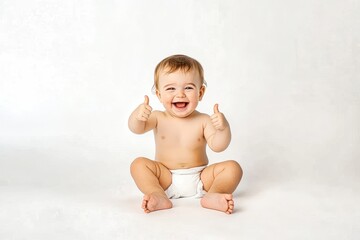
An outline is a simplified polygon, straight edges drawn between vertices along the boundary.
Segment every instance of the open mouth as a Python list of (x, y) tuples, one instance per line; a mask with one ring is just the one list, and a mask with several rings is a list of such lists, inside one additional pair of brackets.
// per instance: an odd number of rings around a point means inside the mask
[(188, 102), (177, 102), (172, 104), (177, 108), (185, 108), (188, 104)]

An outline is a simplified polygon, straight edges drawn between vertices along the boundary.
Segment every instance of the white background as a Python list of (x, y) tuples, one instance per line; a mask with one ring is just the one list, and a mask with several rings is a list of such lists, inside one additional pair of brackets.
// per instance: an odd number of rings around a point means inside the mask
[[(127, 129), (127, 119), (132, 110), (142, 102), (145, 94), (150, 95), (150, 105), (155, 109), (163, 109), (151, 91), (154, 68), (159, 61), (172, 54), (186, 54), (199, 60), (203, 65), (208, 88), (198, 110), (211, 114), (215, 102), (226, 116), (232, 127), (233, 139), (229, 148), (223, 153), (209, 153), (212, 162), (235, 158), (244, 168), (244, 178), (237, 191), (241, 203), (249, 194), (253, 203), (265, 196), (256, 193), (280, 186), (279, 194), (287, 194), (289, 189), (313, 189), (314, 194), (321, 192), (321, 199), (309, 199), (320, 206), (310, 208), (315, 211), (329, 200), (330, 219), (335, 222), (319, 221), (320, 226), (333, 226), (334, 236), (321, 228), (311, 228), (318, 236), (354, 238), (359, 235), (359, 206), (352, 204), (359, 201), (360, 138), (360, 2), (353, 0), (306, 0), (302, 1), (274, 0), (237, 1), (233, 0), (211, 1), (148, 1), (82, 0), (74, 1), (52, 0), (0, 0), (0, 215), (0, 225), (8, 224), (0, 233), (6, 239), (21, 239), (16, 227), (25, 229), (25, 233), (36, 236), (53, 232), (35, 223), (43, 209), (47, 218), (53, 214), (40, 206), (54, 207), (53, 201), (42, 203), (37, 191), (45, 189), (55, 194), (83, 191), (102, 191), (106, 189), (113, 193), (114, 202), (132, 190), (135, 197), (130, 202), (141, 200), (141, 196), (132, 182), (128, 168), (133, 158), (142, 155), (151, 158), (154, 154), (153, 134), (135, 135)], [(112, 236), (100, 221), (75, 226), (71, 229), (90, 229), (95, 225), (104, 230), (94, 237)], [(71, 204), (60, 202), (56, 211), (65, 215)], [(22, 201), (26, 195), (37, 207), (33, 211)], [(288, 237), (303, 239), (301, 233), (290, 228)], [(246, 232), (247, 239), (259, 238), (259, 231)], [(59, 226), (60, 232), (78, 239), (86, 235), (73, 235)], [(116, 232), (121, 236), (136, 236), (131, 232)], [(290, 204), (285, 212), (291, 212), (298, 208)], [(260, 224), (259, 229), (275, 230)], [(305, 214), (298, 224), (308, 221)], [(80, 207), (83, 200), (77, 198)], [(278, 221), (289, 222), (287, 218)]]

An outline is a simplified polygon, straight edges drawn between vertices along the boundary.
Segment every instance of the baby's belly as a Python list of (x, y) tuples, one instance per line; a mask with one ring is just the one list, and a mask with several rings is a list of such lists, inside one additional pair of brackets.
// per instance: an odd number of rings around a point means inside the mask
[(158, 161), (165, 165), (168, 169), (179, 169), (184, 168), (182, 169), (190, 168), (207, 165), (208, 163), (208, 159), (205, 153), (198, 152), (196, 151), (192, 151), (184, 153), (184, 151), (163, 151), (161, 152), (156, 154), (156, 161)]

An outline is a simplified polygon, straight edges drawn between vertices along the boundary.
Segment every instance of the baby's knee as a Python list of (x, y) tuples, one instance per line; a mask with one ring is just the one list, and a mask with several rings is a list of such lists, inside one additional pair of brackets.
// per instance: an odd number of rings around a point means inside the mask
[(228, 160), (230, 161), (226, 161), (226, 167), (233, 172), (233, 174), (240, 176), (240, 178), (242, 177), (243, 173), (242, 167), (240, 165), (237, 161), (233, 160)]
[(133, 171), (137, 169), (139, 169), (139, 167), (146, 166), (146, 162), (149, 160), (143, 157), (139, 157), (137, 158), (132, 162), (130, 166), (130, 170)]

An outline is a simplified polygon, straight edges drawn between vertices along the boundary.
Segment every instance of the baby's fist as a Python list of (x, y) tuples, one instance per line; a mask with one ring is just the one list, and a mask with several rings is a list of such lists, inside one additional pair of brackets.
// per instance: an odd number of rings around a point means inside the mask
[(224, 115), (219, 111), (218, 104), (215, 104), (214, 107), (214, 114), (210, 117), (213, 125), (214, 126), (216, 130), (220, 130), (221, 131), (225, 129), (228, 125), (228, 123)]
[(138, 106), (136, 118), (137, 120), (146, 122), (149, 118), (151, 114), (152, 110), (151, 106), (149, 104), (149, 98), (146, 94), (144, 97), (144, 102)]

